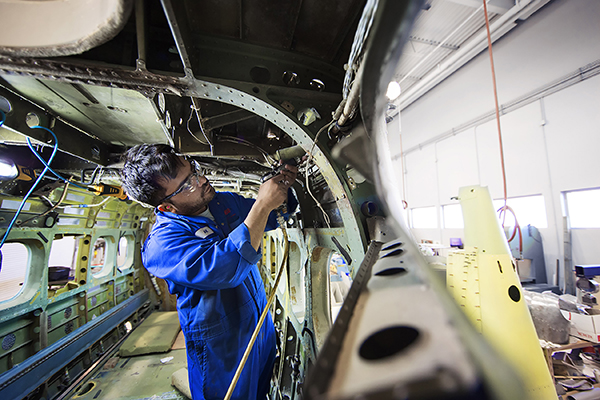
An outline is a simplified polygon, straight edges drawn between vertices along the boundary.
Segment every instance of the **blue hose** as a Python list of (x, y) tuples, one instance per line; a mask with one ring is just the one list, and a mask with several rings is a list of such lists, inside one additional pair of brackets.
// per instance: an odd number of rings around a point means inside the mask
[[(54, 147), (51, 155), (47, 164), (44, 162), (45, 167), (23, 199), (0, 242), (0, 250), (5, 242), (19, 215), (28, 199), (34, 191), (39, 183), (43, 178), (48, 170), (50, 170), (49, 164), (52, 162), (58, 148), (58, 140), (55, 134), (50, 130), (46, 128), (36, 126), (32, 128), (41, 128), (46, 130), (51, 133), (55, 141)], [(4, 112), (3, 115), (3, 123), (4, 121)], [(0, 266), (0, 272), (1, 270), (1, 264)]]

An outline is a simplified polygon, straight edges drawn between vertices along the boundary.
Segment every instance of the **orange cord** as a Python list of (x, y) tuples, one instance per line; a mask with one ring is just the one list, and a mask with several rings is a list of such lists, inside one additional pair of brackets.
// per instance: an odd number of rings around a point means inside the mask
[(488, 45), (488, 53), (489, 51), (491, 69), (493, 85), (496, 117), (497, 123), (499, 142), (500, 152), (502, 171), (503, 180), (504, 196), (505, 205), (506, 207), (507, 195), (507, 189), (505, 167), (503, 147), (500, 122), (499, 108), (497, 90), (495, 72), (493, 59), (492, 46), (489, 22), (487, 8), (486, 0), (483, 0), (484, 12), (487, 33)]
[(515, 220), (515, 227), (511, 236), (508, 242), (513, 240), (517, 231), (519, 234), (519, 251), (522, 256), (522, 237), (521, 230), (514, 212), (507, 204), (507, 186), (505, 165), (500, 120), (498, 97), (497, 92), (496, 79), (493, 58), (492, 46), (489, 21), (486, 0), (483, 0), (483, 4), (487, 35), (488, 45), (493, 85), (496, 117), (498, 133), (500, 153), (504, 195), (504, 206), (498, 210), (502, 218), (502, 226), (504, 227), (506, 211), (510, 211), (513, 215)]

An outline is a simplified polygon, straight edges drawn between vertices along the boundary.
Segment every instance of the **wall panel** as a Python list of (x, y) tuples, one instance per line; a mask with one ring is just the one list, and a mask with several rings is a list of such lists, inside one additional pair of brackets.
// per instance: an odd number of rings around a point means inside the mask
[(439, 187), (439, 201), (441, 205), (453, 203), (450, 198), (458, 196), (459, 187), (479, 184), (479, 176), (474, 129), (470, 129), (440, 142), (436, 143), (437, 168)]
[(437, 194), (437, 188), (436, 167), (434, 147), (430, 146), (418, 151), (411, 153), (406, 156), (406, 165), (407, 201), (410, 208), (436, 205)]

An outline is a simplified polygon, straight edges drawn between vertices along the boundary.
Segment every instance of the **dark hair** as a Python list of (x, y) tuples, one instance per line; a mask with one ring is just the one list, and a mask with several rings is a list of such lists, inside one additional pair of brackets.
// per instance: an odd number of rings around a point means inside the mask
[(121, 159), (124, 163), (121, 173), (121, 180), (123, 188), (130, 198), (140, 202), (148, 204), (154, 207), (158, 206), (160, 200), (166, 196), (165, 189), (157, 182), (161, 179), (173, 179), (176, 177), (179, 167), (183, 165), (182, 161), (173, 148), (167, 145), (161, 144), (143, 144), (134, 146), (122, 155)]

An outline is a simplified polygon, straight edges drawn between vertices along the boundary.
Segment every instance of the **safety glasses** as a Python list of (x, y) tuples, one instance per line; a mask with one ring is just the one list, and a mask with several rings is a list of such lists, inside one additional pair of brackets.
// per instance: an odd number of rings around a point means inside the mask
[(187, 177), (173, 193), (169, 195), (162, 199), (159, 203), (160, 204), (181, 193), (191, 193), (195, 191), (199, 184), (199, 174), (198, 170), (195, 160), (186, 160), (190, 162), (191, 169), (191, 173)]

